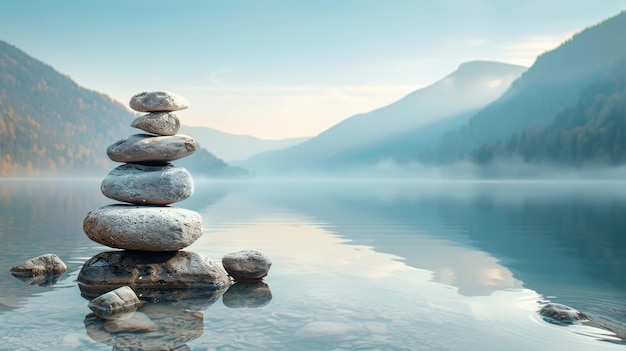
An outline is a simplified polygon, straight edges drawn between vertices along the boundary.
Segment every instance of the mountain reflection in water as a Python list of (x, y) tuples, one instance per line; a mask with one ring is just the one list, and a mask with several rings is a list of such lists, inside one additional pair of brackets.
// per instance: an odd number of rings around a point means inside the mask
[[(480, 350), (549, 350), (566, 347), (571, 350), (608, 349), (620, 346), (595, 340), (611, 338), (610, 333), (584, 326), (557, 327), (541, 321), (536, 314), (542, 299), (562, 303), (621, 327), (626, 319), (623, 307), (626, 258), (622, 235), (626, 225), (626, 186), (614, 183), (486, 183), (354, 182), (226, 182), (197, 180), (195, 195), (177, 205), (200, 212), (204, 222), (204, 235), (187, 249), (219, 261), (225, 253), (248, 249), (260, 250), (272, 256), (273, 266), (263, 285), (235, 285), (221, 296), (221, 300), (194, 312), (203, 315), (202, 333), (194, 332), (187, 338), (175, 331), (170, 348), (180, 344), (191, 349), (227, 349), (234, 347), (253, 350), (361, 348), (399, 350), (409, 349), (454, 350), (470, 345)], [(89, 210), (113, 202), (99, 194), (99, 181), (0, 181), (0, 239), (7, 252), (0, 257), (0, 340), (19, 349), (54, 344), (56, 349), (108, 349), (132, 339), (130, 335), (115, 341), (98, 321), (84, 318), (89, 312), (74, 279), (85, 260), (109, 248), (90, 242), (82, 232), (82, 220)], [(31, 286), (13, 278), (7, 271), (14, 264), (46, 252), (58, 254), (68, 265), (68, 272), (52, 287)], [(34, 339), (19, 338), (20, 333), (35, 328), (40, 331)], [(162, 306), (147, 307), (146, 316)]]

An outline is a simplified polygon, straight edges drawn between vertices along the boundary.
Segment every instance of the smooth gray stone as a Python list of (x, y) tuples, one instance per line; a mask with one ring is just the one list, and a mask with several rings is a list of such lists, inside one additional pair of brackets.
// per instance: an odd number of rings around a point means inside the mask
[(142, 303), (141, 302), (133, 290), (127, 286), (123, 286), (94, 298), (89, 302), (88, 307), (98, 316), (105, 319), (125, 319), (130, 317)]
[(47, 275), (61, 275), (66, 271), (67, 267), (65, 263), (55, 254), (45, 254), (40, 256), (27, 260), (11, 268), (10, 272), (15, 276), (22, 277), (29, 277)]
[(168, 112), (154, 112), (137, 117), (131, 124), (132, 127), (140, 129), (146, 132), (164, 136), (171, 136), (176, 134), (180, 129), (180, 122), (178, 118), (175, 114)]
[(239, 281), (252, 280), (256, 280), (261, 279), (267, 275), (272, 263), (270, 257), (258, 251), (250, 250), (246, 250), (227, 254), (222, 258), (222, 264), (230, 276)]
[(188, 108), (190, 103), (184, 98), (176, 94), (164, 91), (154, 91), (150, 92), (143, 92), (133, 96), (130, 101), (129, 106), (134, 110), (140, 112), (165, 112), (181, 110)]
[(90, 239), (98, 243), (114, 248), (147, 251), (175, 251), (189, 246), (202, 235), (202, 218), (197, 212), (185, 209), (173, 207), (162, 207), (123, 205), (119, 204), (101, 207), (89, 212), (83, 222), (83, 230)]
[(194, 191), (194, 186), (192, 178), (190, 174), (185, 168), (179, 167), (174, 167), (170, 164), (165, 166), (151, 166), (136, 164), (125, 164), (115, 168), (106, 176), (101, 184), (101, 190), (104, 195), (114, 200), (141, 205), (167, 205), (184, 200), (191, 196)]
[(208, 258), (193, 252), (184, 251), (164, 252), (120, 251), (101, 252), (85, 262), (77, 278), (82, 295), (90, 299), (121, 286), (130, 286), (142, 300), (157, 301), (177, 301), (185, 299), (193, 299), (209, 305), (219, 298), (230, 284), (229, 278), (219, 265)]
[(145, 134), (135, 134), (114, 143), (107, 148), (107, 154), (110, 159), (117, 162), (130, 163), (134, 163), (167, 162), (175, 160), (191, 155), (196, 149), (196, 144), (193, 138), (185, 135), (163, 136), (156, 136)]

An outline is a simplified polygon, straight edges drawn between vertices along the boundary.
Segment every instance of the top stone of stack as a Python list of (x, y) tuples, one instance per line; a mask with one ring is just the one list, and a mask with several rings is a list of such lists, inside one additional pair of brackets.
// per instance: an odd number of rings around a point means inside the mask
[(129, 105), (133, 110), (140, 112), (168, 112), (182, 110), (188, 108), (189, 105), (186, 99), (176, 94), (163, 91), (155, 91), (151, 92), (143, 92), (136, 95), (131, 98)]

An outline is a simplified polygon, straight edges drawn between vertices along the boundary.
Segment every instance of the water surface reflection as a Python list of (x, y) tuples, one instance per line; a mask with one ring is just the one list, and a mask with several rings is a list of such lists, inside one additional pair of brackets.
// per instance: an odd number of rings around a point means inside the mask
[[(621, 236), (626, 208), (626, 188), (610, 184), (593, 185), (491, 184), (360, 183), (276, 183), (196, 182), (197, 193), (179, 206), (199, 211), (204, 218), (204, 235), (187, 249), (219, 261), (225, 253), (248, 249), (260, 250), (272, 256), (273, 267), (262, 285), (235, 285), (221, 296), (222, 302), (196, 307), (185, 302), (146, 305), (139, 315), (149, 329), (160, 328), (163, 347), (199, 350), (284, 350), (303, 349), (458, 350), (463, 349), (486, 350), (597, 350), (624, 349), (619, 345), (596, 341), (610, 334), (588, 326), (557, 327), (537, 319), (538, 300), (549, 299), (622, 323), (626, 320), (622, 308), (625, 247)], [(1, 185), (0, 239), (12, 250), (0, 258), (0, 303), (0, 340), (11, 349), (45, 348), (83, 350), (120, 348), (148, 344), (152, 331), (137, 332), (92, 319), (75, 281), (82, 262), (107, 248), (90, 242), (81, 231), (82, 219), (89, 210), (112, 202), (99, 194), (99, 183), (15, 183)], [(54, 252), (68, 263), (68, 272), (53, 287), (32, 287), (7, 274), (11, 265), (44, 252)], [(194, 319), (195, 323), (184, 331), (168, 327)], [(24, 336), (31, 330), (38, 330), (31, 339)], [(170, 324), (162, 324), (165, 315), (171, 316)]]

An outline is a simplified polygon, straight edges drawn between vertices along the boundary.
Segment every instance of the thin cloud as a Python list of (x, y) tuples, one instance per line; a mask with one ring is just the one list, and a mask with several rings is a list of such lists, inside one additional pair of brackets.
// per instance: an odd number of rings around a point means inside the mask
[(448, 40), (444, 43), (446, 46), (458, 48), (472, 48), (483, 47), (491, 42), (488, 38), (480, 37), (473, 38), (469, 38), (458, 40)]
[(548, 51), (555, 49), (565, 41), (573, 36), (574, 33), (570, 33), (565, 35), (545, 36), (537, 36), (526, 38), (520, 41), (503, 46), (507, 57), (505, 61), (526, 66), (532, 65), (538, 56)]
[(208, 77), (207, 75), (207, 80), (211, 85), (216, 86), (220, 86), (225, 83), (224, 82), (224, 76), (225, 76), (233, 71), (233, 69), (228, 67), (224, 67), (224, 68), (209, 72)]
[(196, 94), (199, 93), (208, 98), (236, 98), (259, 97), (269, 98), (282, 97), (309, 97), (314, 99), (327, 98), (347, 98), (351, 99), (372, 98), (379, 98), (385, 96), (396, 96), (398, 99), (414, 90), (421, 88), (421, 86), (411, 85), (386, 85), (354, 85), (332, 86), (231, 86), (189, 86), (182, 89)]

